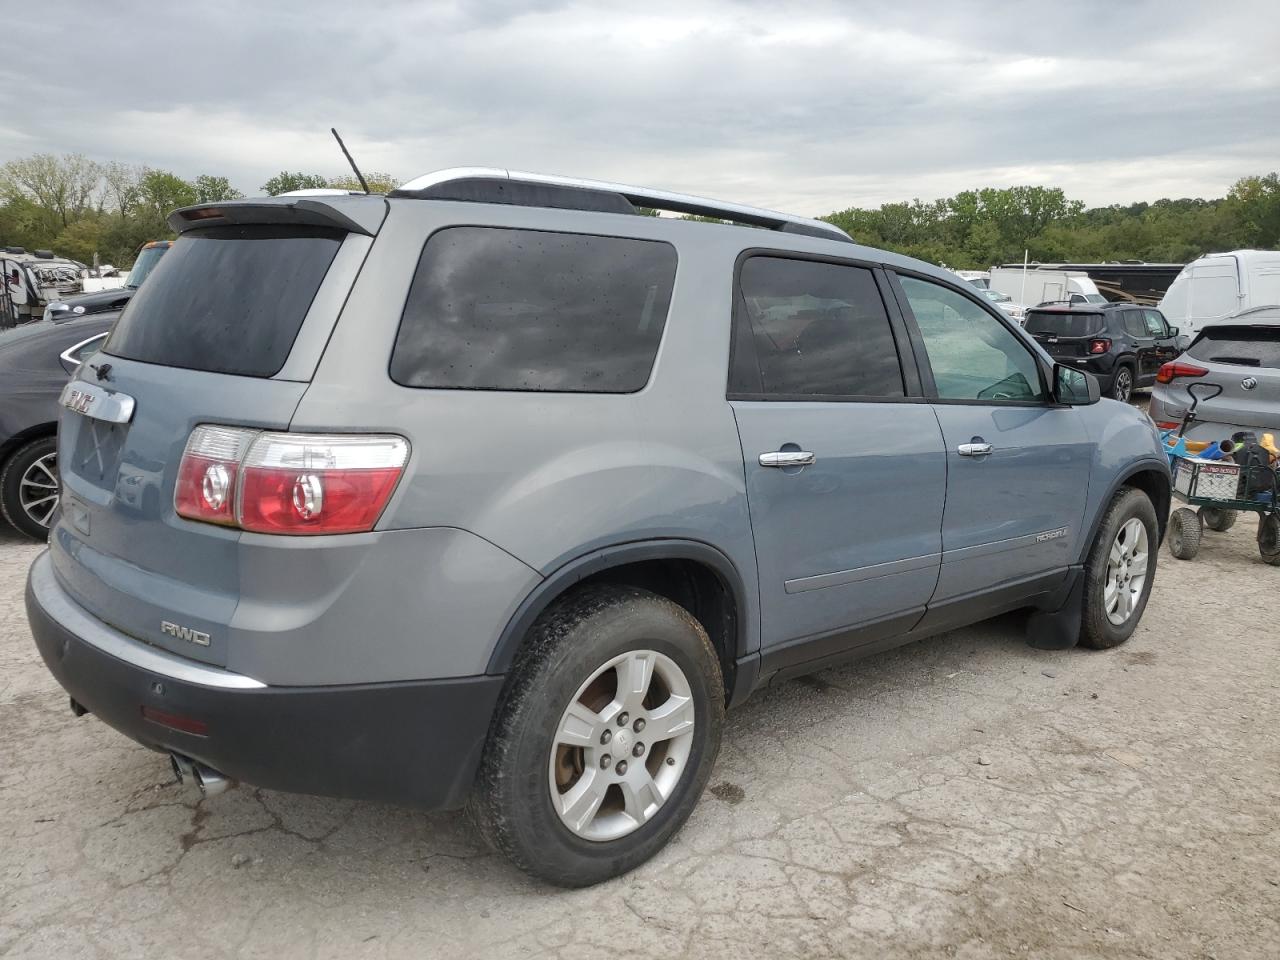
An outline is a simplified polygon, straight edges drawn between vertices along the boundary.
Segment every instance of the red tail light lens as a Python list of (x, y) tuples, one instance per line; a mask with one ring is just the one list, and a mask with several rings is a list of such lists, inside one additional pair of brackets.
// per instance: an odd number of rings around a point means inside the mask
[(409, 448), (404, 438), (384, 435), (329, 435), (286, 433), (266, 433), (203, 425), (193, 432), (179, 470), (174, 506), (179, 515), (196, 520), (234, 525), (248, 531), (291, 535), (338, 534), (372, 530), (395, 489), (408, 458)]
[(1206, 375), (1209, 371), (1205, 368), (1190, 364), (1175, 362), (1170, 362), (1162, 365), (1157, 372), (1156, 381), (1162, 384), (1167, 384), (1178, 378), (1185, 377), (1193, 378)]
[(190, 519), (235, 526), (235, 503), (241, 462), (256, 434), (252, 431), (208, 425), (202, 425), (195, 428), (188, 440), (179, 469), (175, 490), (175, 510), (179, 515)]
[(1089, 353), (1095, 355), (1106, 354), (1111, 348), (1112, 343), (1111, 339), (1101, 338), (1090, 341)]
[(246, 530), (268, 533), (317, 534), (349, 533), (372, 529), (396, 486), (408, 454), (408, 443), (400, 437), (285, 434), (263, 434), (256, 439), (244, 462), (244, 475), (239, 524)]

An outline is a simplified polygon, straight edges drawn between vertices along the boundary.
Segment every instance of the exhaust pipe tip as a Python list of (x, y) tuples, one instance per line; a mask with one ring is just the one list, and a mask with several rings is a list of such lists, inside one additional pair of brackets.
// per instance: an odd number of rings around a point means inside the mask
[(203, 797), (215, 796), (224, 793), (234, 785), (233, 781), (217, 771), (200, 764), (193, 764), (193, 775), (195, 782)]
[(188, 779), (194, 777), (194, 764), (190, 759), (181, 755), (175, 753), (171, 753), (170, 758), (172, 770), (178, 783), (182, 784), (186, 783)]

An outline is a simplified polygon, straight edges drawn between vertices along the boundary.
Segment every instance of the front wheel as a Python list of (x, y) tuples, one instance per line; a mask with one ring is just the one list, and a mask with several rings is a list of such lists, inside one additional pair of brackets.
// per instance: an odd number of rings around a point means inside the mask
[(18, 449), (5, 464), (0, 476), (0, 510), (15, 528), (27, 536), (40, 540), (47, 540), (51, 523), (59, 502), (60, 482), (57, 466), (56, 437), (44, 437), (33, 441)]
[(1120, 645), (1132, 635), (1145, 609), (1150, 593), (1156, 568), (1158, 533), (1155, 511), (1147, 495), (1136, 488), (1125, 488), (1115, 495), (1108, 508), (1086, 561), (1084, 607), (1080, 643), (1087, 647), (1102, 649)]
[(706, 785), (720, 745), (725, 700), (719, 661), (703, 627), (687, 611), (667, 599), (636, 588), (602, 585), (587, 587), (553, 606), (534, 626), (510, 673), (511, 681), (489, 735), (471, 805), (472, 819), (487, 839), (524, 871), (561, 886), (587, 886), (629, 871), (657, 853), (686, 820)]

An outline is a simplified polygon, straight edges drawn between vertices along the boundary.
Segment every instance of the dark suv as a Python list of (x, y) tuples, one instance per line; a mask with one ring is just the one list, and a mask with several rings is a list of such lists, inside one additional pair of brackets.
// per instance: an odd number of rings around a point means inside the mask
[(1151, 386), (1161, 365), (1177, 357), (1180, 352), (1178, 328), (1169, 326), (1160, 311), (1153, 308), (1124, 303), (1092, 304), (1074, 306), (1063, 303), (1028, 310), (1024, 327), (1057, 362), (1092, 373), (1099, 381), (1104, 395), (1126, 402), (1135, 388)]

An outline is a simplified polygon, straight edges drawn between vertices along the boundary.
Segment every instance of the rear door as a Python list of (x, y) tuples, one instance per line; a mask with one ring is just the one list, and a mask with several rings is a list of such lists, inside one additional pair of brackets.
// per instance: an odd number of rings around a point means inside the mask
[[(240, 595), (239, 531), (178, 518), (173, 507), (174, 483), (184, 445), (194, 427), (202, 422), (286, 430), (370, 240), (332, 227), (241, 223), (186, 231), (127, 305), (102, 350), (83, 364), (65, 393), (59, 432), (59, 465), (65, 487), (60, 520), (53, 532), (53, 562), (61, 583), (84, 608), (126, 633), (207, 663), (226, 665), (226, 630)], [(183, 640), (160, 629), (164, 620), (213, 637), (207, 645)]]
[(1181, 351), (1177, 348), (1177, 340), (1160, 311), (1150, 308), (1143, 310), (1148, 331), (1155, 339), (1152, 377), (1158, 371), (1160, 366), (1175, 359)]
[(1156, 338), (1148, 326), (1144, 310), (1139, 308), (1125, 308), (1119, 311), (1119, 321), (1133, 346), (1137, 368), (1136, 370), (1137, 384), (1143, 385), (1153, 382), (1155, 374), (1159, 366)]
[(922, 615), (938, 578), (946, 468), (940, 428), (931, 410), (920, 398), (914, 368), (904, 371), (898, 349), (906, 334), (887, 308), (877, 270), (869, 265), (800, 259), (787, 255), (758, 254), (740, 260), (729, 393), (744, 454), (749, 506), (760, 580), (763, 650), (776, 667), (808, 661), (907, 631)]
[(1075, 409), (1053, 405), (1032, 348), (1010, 327), (972, 299), (930, 278), (902, 274), (897, 277), (908, 323), (924, 363), (925, 388), (940, 423), (947, 451), (948, 481), (942, 532), (942, 564), (927, 626), (970, 620), (1004, 598), (1025, 596), (1060, 582), (1079, 550), (1094, 447)]

